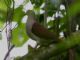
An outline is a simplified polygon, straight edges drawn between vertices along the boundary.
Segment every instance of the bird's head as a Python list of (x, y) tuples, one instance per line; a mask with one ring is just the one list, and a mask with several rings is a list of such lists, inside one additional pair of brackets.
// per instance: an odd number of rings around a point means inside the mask
[(28, 10), (26, 13), (27, 15), (33, 17), (31, 16), (35, 17), (35, 12), (31, 10)]
[(34, 11), (30, 10), (29, 9), (26, 13), (28, 17), (27, 22), (27, 27), (29, 24), (29, 29), (31, 25), (32, 26), (36, 21), (35, 15)]

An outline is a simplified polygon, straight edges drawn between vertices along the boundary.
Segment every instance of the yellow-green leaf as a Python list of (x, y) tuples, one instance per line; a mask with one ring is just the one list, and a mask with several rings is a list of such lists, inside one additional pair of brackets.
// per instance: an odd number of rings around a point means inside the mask
[(12, 41), (12, 45), (13, 44), (16, 46), (22, 46), (26, 41), (27, 43), (28, 37), (26, 33), (25, 24), (23, 24), (19, 25), (16, 29), (14, 29), (12, 33), (13, 35), (12, 34), (13, 37), (11, 43)]

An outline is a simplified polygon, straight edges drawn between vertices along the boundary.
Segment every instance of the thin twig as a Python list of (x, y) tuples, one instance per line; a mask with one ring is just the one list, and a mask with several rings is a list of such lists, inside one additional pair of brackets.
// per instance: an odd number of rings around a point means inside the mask
[(7, 10), (6, 23), (6, 27), (7, 25), (7, 21), (8, 22), (9, 28), (7, 27), (6, 30), (7, 41), (8, 47), (8, 52), (5, 57), (4, 60), (8, 59), (6, 58), (9, 57), (9, 54), (12, 49), (14, 46), (11, 47), (10, 40), (11, 42), (12, 32), (12, 28), (11, 30), (12, 26), (12, 22), (14, 11), (14, 0), (13, 1), (12, 0), (13, 4), (12, 10), (10, 6), (7, 6)]
[[(7, 24), (7, 25), (3, 27), (0, 31), (0, 32), (4, 32), (2, 31), (10, 24)], [(12, 30), (17, 26), (17, 23), (16, 23)]]
[(47, 29), (47, 6), (48, 0), (45, 0), (45, 5), (44, 10), (45, 8), (44, 19), (44, 25)]
[(9, 55), (11, 51), (15, 46), (13, 44), (6, 54), (4, 60), (6, 60)]

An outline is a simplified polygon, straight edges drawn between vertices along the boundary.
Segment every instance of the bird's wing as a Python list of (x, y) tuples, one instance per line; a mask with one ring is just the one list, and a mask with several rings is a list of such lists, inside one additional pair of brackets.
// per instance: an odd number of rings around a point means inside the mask
[(58, 38), (56, 34), (56, 33), (48, 31), (46, 28), (39, 24), (40, 23), (35, 22), (32, 27), (32, 33), (39, 37), (46, 39), (50, 39), (58, 41), (57, 40), (57, 38)]

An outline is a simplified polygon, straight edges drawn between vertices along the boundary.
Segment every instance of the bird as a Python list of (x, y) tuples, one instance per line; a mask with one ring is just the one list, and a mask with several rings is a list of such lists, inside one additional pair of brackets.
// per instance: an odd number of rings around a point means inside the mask
[(52, 32), (50, 31), (39, 23), (38, 21), (37, 23), (35, 12), (31, 10), (28, 10), (26, 13), (28, 16), (26, 24), (26, 31), (28, 36), (32, 39), (38, 42), (38, 43), (42, 42), (41, 43), (43, 42), (48, 43), (46, 41), (55, 43), (59, 42), (59, 40), (55, 32)]

